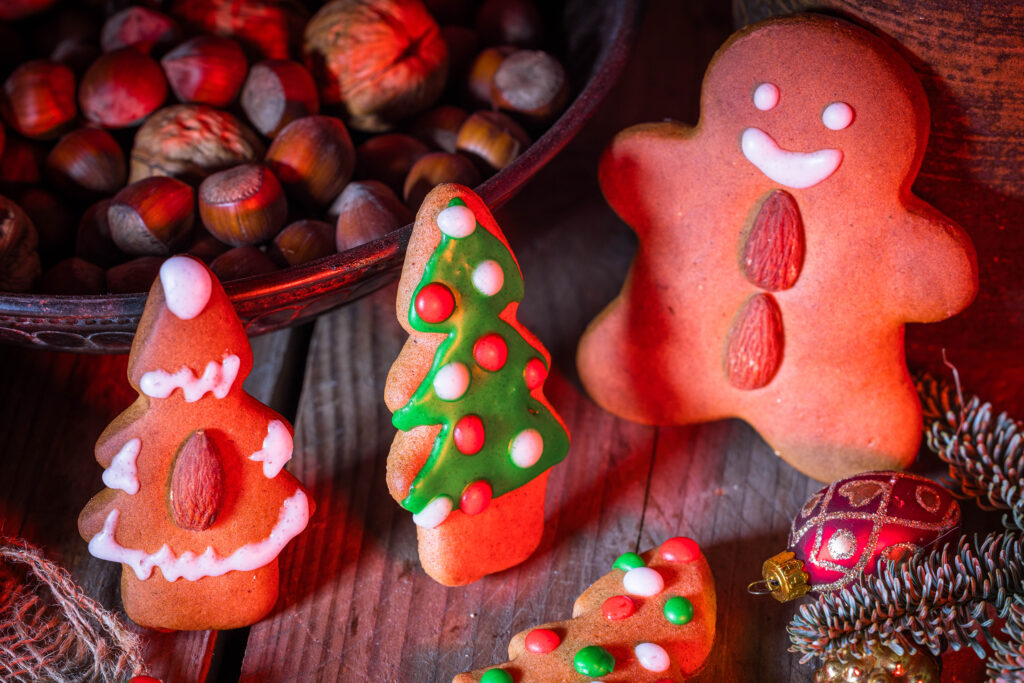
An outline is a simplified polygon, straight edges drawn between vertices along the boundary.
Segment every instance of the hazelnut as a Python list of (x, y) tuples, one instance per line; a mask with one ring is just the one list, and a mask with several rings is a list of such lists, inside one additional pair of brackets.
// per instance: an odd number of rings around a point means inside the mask
[(202, 222), (210, 233), (223, 242), (232, 246), (253, 245), (269, 240), (281, 230), (287, 217), (287, 205), (281, 185), (272, 172), (261, 164), (244, 164), (209, 176), (199, 187), (199, 209)]
[(198, 235), (194, 240), (187, 253), (198, 258), (208, 264), (213, 261), (216, 257), (227, 251), (230, 247), (219, 240), (203, 228), (196, 231)]
[(453, 105), (442, 105), (424, 113), (415, 119), (410, 128), (410, 133), (430, 147), (444, 152), (455, 152), (458, 131), (468, 116), (468, 112), (461, 108)]
[(0, 108), (6, 121), (18, 132), (27, 137), (41, 139), (55, 137), (72, 123), (77, 114), (75, 99), (75, 80), (72, 71), (65, 65), (47, 60), (34, 60), (21, 65), (4, 82), (2, 99), (0, 99)]
[(31, 288), (41, 273), (41, 268), (38, 253), (38, 236), (35, 228), (27, 214), (16, 204), (8, 198), (0, 196), (0, 291), (13, 292), (25, 292)]
[(235, 98), (246, 76), (248, 64), (244, 53), (236, 41), (226, 37), (205, 35), (193, 38), (181, 44), (162, 57), (161, 64), (171, 89), (180, 101), (201, 103), (224, 108)]
[(306, 25), (304, 44), (305, 58), (320, 88), (321, 100), (325, 105), (340, 105), (345, 109), (351, 126), (359, 130), (380, 131), (389, 129), (396, 121), (418, 113), (434, 103), (444, 87), (448, 62), (447, 50), (437, 25), (421, 3), (404, 0), (379, 0), (371, 4), (365, 0), (335, 0), (323, 6)]
[(42, 147), (18, 137), (8, 136), (4, 144), (3, 153), (0, 157), (0, 184), (8, 190), (40, 183), (42, 178), (40, 170), (44, 159), (45, 151)]
[(103, 268), (78, 257), (70, 257), (59, 262), (42, 275), (39, 286), (39, 291), (47, 294), (88, 295), (103, 294), (106, 290), (106, 274)]
[(271, 143), (266, 156), (266, 164), (273, 172), (289, 195), (303, 202), (317, 206), (325, 206), (335, 198), (352, 176), (355, 160), (355, 154), (351, 139), (345, 126), (339, 119), (327, 116), (308, 116), (289, 123)]
[(431, 151), (424, 143), (409, 135), (398, 133), (391, 133), (372, 137), (363, 142), (356, 151), (356, 164), (359, 177), (382, 181), (397, 193), (401, 193), (405, 179), (410, 169), (417, 160)]
[(70, 255), (78, 220), (76, 215), (63, 199), (44, 187), (38, 186), (30, 186), (23, 189), (17, 197), (17, 201), (36, 227), (39, 238), (40, 251), (46, 257)]
[(426, 194), (435, 186), (442, 183), (458, 183), (472, 188), (480, 182), (480, 173), (469, 159), (457, 153), (436, 152), (424, 156), (414, 164), (405, 180), (403, 196), (407, 205), (413, 208), (418, 208)]
[(516, 112), (538, 123), (546, 121), (561, 112), (568, 99), (567, 78), (563, 67), (557, 59), (543, 51), (519, 50), (506, 57), (499, 66), (492, 79), (491, 98), (494, 105), (500, 108)]
[(249, 121), (260, 133), (272, 138), (285, 126), (298, 118), (317, 114), (319, 110), (319, 97), (311, 75), (300, 63), (287, 60), (266, 60), (253, 65), (243, 86), (241, 94), (241, 105)]
[(284, 267), (298, 265), (335, 253), (335, 228), (330, 224), (323, 221), (306, 219), (295, 222), (285, 227), (274, 239), (270, 247), (270, 255)]
[(50, 59), (55, 62), (61, 63), (69, 68), (77, 78), (80, 78), (101, 53), (98, 46), (91, 42), (78, 38), (67, 38), (56, 45), (50, 54)]
[(132, 48), (123, 48), (102, 55), (88, 68), (82, 79), (78, 94), (79, 105), (86, 119), (108, 128), (122, 128), (136, 125), (161, 106), (167, 96), (167, 84), (159, 64), (150, 57)]
[(302, 32), (308, 18), (308, 12), (298, 0), (216, 0), (173, 0), (170, 12), (201, 32), (232, 37), (242, 44), (248, 52), (270, 59), (287, 59), (293, 54), (297, 54), (301, 41)]
[(74, 130), (62, 137), (50, 152), (46, 161), (46, 168), (51, 178), (58, 187), (83, 195), (98, 194), (113, 194), (125, 185), (127, 172), (125, 159), (122, 149), (110, 133), (101, 128), (85, 127)]
[(158, 11), (142, 6), (129, 6), (109, 17), (102, 26), (100, 37), (100, 42), (103, 52), (109, 52), (127, 47), (133, 47), (141, 52), (148, 54), (155, 46), (167, 46), (177, 42), (179, 34), (178, 26), (172, 18)]
[(467, 97), (477, 107), (492, 107), (491, 94), (494, 74), (507, 56), (514, 52), (515, 48), (508, 46), (500, 46), (485, 48), (478, 54), (469, 71), (466, 83)]
[(540, 46), (543, 35), (543, 21), (539, 11), (531, 0), (485, 0), (477, 12), (475, 26), (484, 45), (508, 45), (527, 48), (534, 48)]
[(195, 104), (171, 105), (153, 114), (137, 131), (130, 158), (129, 183), (157, 174), (171, 176), (197, 184), (210, 174), (236, 165), (261, 160), (265, 151), (262, 141), (257, 134), (229, 113), (205, 105)]
[(111, 199), (104, 199), (92, 205), (85, 210), (79, 222), (77, 232), (75, 244), (75, 255), (85, 260), (106, 268), (113, 266), (126, 260), (126, 255), (119, 249), (111, 236), (108, 217), (108, 211)]
[(507, 166), (530, 145), (529, 137), (523, 128), (508, 116), (500, 112), (478, 111), (469, 116), (460, 128), (457, 140), (457, 149), (466, 154), (486, 173), (492, 173)]
[(368, 180), (350, 183), (336, 200), (329, 213), (337, 216), (335, 236), (336, 246), (339, 252), (343, 251), (378, 238), (411, 222), (415, 216), (388, 187), (379, 181)]
[(278, 269), (276, 265), (268, 255), (255, 246), (245, 245), (232, 248), (215, 258), (210, 264), (210, 268), (222, 282), (271, 273)]
[(143, 256), (108, 269), (106, 276), (107, 290), (112, 293), (128, 293), (148, 291), (158, 275), (165, 258), (156, 256)]
[(108, 208), (109, 227), (113, 240), (121, 250), (130, 255), (166, 256), (174, 253), (189, 241), (194, 221), (194, 192), (190, 186), (176, 179), (167, 177), (150, 177), (128, 185), (114, 196)]

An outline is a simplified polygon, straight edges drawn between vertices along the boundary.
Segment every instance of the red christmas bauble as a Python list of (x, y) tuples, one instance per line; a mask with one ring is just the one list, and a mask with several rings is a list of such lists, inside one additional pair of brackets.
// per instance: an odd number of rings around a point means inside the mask
[(474, 359), (481, 368), (490, 372), (496, 372), (504, 366), (508, 356), (508, 348), (503, 338), (498, 333), (489, 333), (480, 337), (474, 345), (473, 350)]
[(435, 282), (425, 286), (417, 293), (414, 304), (417, 315), (424, 321), (428, 323), (440, 323), (447, 319), (454, 311), (455, 303), (454, 296), (446, 285)]
[(793, 522), (788, 547), (803, 564), (811, 590), (821, 592), (838, 590), (865, 573), (875, 573), (879, 559), (892, 559), (958, 535), (961, 517), (958, 503), (948, 490), (931, 480), (904, 472), (882, 471), (864, 473), (834, 482), (811, 496)]

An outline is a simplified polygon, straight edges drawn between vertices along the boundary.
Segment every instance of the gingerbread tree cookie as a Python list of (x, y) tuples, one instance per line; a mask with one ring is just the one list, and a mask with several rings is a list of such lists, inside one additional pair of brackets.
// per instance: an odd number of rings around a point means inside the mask
[(242, 384), (252, 367), (252, 353), (244, 331), (219, 282), (202, 262), (185, 255), (167, 259), (152, 287), (131, 350), (127, 376), (140, 397), (102, 432), (94, 450), (107, 487), (89, 502), (79, 517), (79, 530), (94, 557), (122, 563), (121, 597), (128, 616), (142, 626), (179, 630), (224, 629), (253, 624), (271, 610), (278, 596), (278, 555), (289, 540), (304, 529), (314, 506), (302, 486), (283, 468), (292, 455), (292, 428), (282, 417), (243, 391)]
[(805, 474), (826, 481), (873, 469), (903, 469), (915, 458), (921, 435), (921, 411), (903, 358), (904, 323), (941, 321), (968, 306), (977, 289), (974, 250), (964, 230), (910, 192), (927, 144), (928, 112), (924, 91), (908, 65), (881, 38), (839, 19), (806, 15), (763, 22), (734, 34), (712, 59), (703, 84), (700, 123), (694, 128), (672, 122), (639, 125), (619, 133), (604, 154), (598, 175), (607, 201), (639, 236), (639, 246), (622, 293), (588, 326), (577, 352), (582, 384), (598, 404), (618, 415), (648, 424), (685, 424), (739, 416), (753, 425), (777, 453)]
[(536, 683), (602, 680), (608, 683), (640, 682), (661, 683), (689, 678), (701, 669), (711, 649), (715, 634), (716, 598), (710, 567), (694, 540), (678, 536), (641, 555), (629, 552), (617, 558), (612, 571), (593, 584), (576, 600), (570, 620), (545, 624), (518, 634), (509, 642), (509, 663), (457, 675), (452, 683)]
[(389, 373), (385, 397), (398, 430), (388, 460), (388, 484), (393, 497), (412, 513), (418, 528), (420, 559), (427, 573), (445, 585), (461, 585), (523, 561), (537, 547), (543, 528), (543, 507), (548, 471), (565, 457), (570, 442), (565, 426), (541, 392), (551, 363), (547, 351), (515, 318), (525, 288), (516, 258), (483, 202), (466, 187), (443, 185), (431, 191), (418, 212), (400, 283), (397, 307), (399, 322), (411, 335)]

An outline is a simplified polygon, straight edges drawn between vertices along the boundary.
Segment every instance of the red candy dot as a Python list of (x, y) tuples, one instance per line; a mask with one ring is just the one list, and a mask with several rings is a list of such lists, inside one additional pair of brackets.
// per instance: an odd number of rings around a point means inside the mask
[(524, 377), (527, 388), (531, 390), (541, 386), (545, 380), (547, 375), (547, 370), (542, 361), (537, 358), (531, 358), (526, 364), (524, 370)]
[(419, 318), (428, 323), (440, 323), (447, 319), (453, 312), (455, 305), (454, 297), (451, 291), (444, 284), (434, 282), (427, 285), (421, 289), (416, 296), (415, 303), (415, 309)]
[(480, 451), (484, 444), (485, 438), (484, 427), (481, 418), (475, 415), (466, 415), (457, 422), (453, 430), (453, 441), (460, 452), (466, 455), (473, 455)]
[(464, 514), (472, 516), (484, 511), (488, 506), (491, 500), (492, 492), (491, 486), (485, 481), (479, 480), (468, 485), (461, 496), (460, 507)]
[(674, 537), (664, 542), (660, 549), (660, 553), (663, 559), (672, 562), (680, 563), (691, 562), (700, 557), (701, 553), (699, 547), (696, 542), (689, 538), (683, 537)]
[(507, 345), (501, 336), (496, 333), (488, 333), (479, 338), (474, 345), (473, 352), (474, 358), (480, 367), (491, 372), (496, 372), (504, 366), (508, 355)]
[(602, 605), (601, 610), (603, 615), (608, 619), (614, 621), (625, 619), (634, 614), (636, 606), (632, 599), (627, 596), (622, 595), (619, 595), (608, 598)]
[(557, 648), (561, 642), (560, 638), (554, 631), (547, 629), (534, 629), (525, 637), (525, 647), (529, 652), (537, 654), (545, 654), (550, 652)]

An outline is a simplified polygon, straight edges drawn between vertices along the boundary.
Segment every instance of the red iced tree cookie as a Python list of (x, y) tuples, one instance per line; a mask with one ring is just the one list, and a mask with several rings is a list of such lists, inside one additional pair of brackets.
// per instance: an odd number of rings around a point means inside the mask
[(517, 634), (509, 644), (509, 663), (457, 675), (452, 683), (547, 683), (553, 681), (605, 681), (609, 683), (678, 681), (691, 677), (701, 669), (711, 649), (715, 634), (716, 598), (711, 570), (695, 541), (678, 536), (641, 555), (626, 553), (616, 560), (613, 571), (599, 579), (576, 600), (570, 620), (545, 624)]
[(924, 91), (908, 65), (878, 37), (837, 19), (808, 15), (764, 22), (734, 34), (712, 59), (703, 85), (700, 123), (694, 128), (672, 122), (639, 125), (621, 132), (604, 153), (598, 174), (607, 201), (640, 237), (638, 250), (622, 292), (590, 325), (580, 342), (577, 361), (582, 381), (594, 401), (617, 415), (649, 424), (685, 424), (737, 416), (751, 423), (779, 455), (807, 475), (827, 481), (870, 469), (902, 469), (915, 458), (921, 434), (921, 411), (904, 361), (904, 323), (941, 321), (966, 307), (977, 290), (975, 251), (963, 230), (910, 192), (925, 149), (929, 118)]
[(244, 392), (242, 384), (252, 367), (252, 354), (246, 335), (219, 282), (204, 264), (189, 256), (168, 258), (152, 288), (132, 346), (128, 369), (129, 382), (139, 393), (139, 399), (107, 427), (95, 446), (96, 458), (105, 469), (102, 481), (108, 486), (88, 503), (79, 518), (79, 530), (94, 557), (122, 563), (121, 597), (128, 616), (139, 625), (164, 629), (187, 630), (236, 628), (256, 622), (272, 608), (278, 596), (278, 554), (289, 540), (304, 529), (314, 505), (296, 479), (283, 468), (292, 455), (292, 427), (279, 415)]
[(536, 547), (542, 534), (544, 496), (549, 468), (563, 459), (570, 443), (565, 427), (541, 392), (551, 361), (545, 349), (515, 318), (524, 282), (515, 257), (483, 202), (467, 188), (444, 184), (430, 193), (419, 210), (399, 287), (397, 317), (411, 336), (390, 371), (385, 396), (398, 432), (388, 459), (388, 484), (393, 497), (413, 513), (418, 528), (420, 560), (428, 574), (445, 585), (461, 585), (522, 562)]

